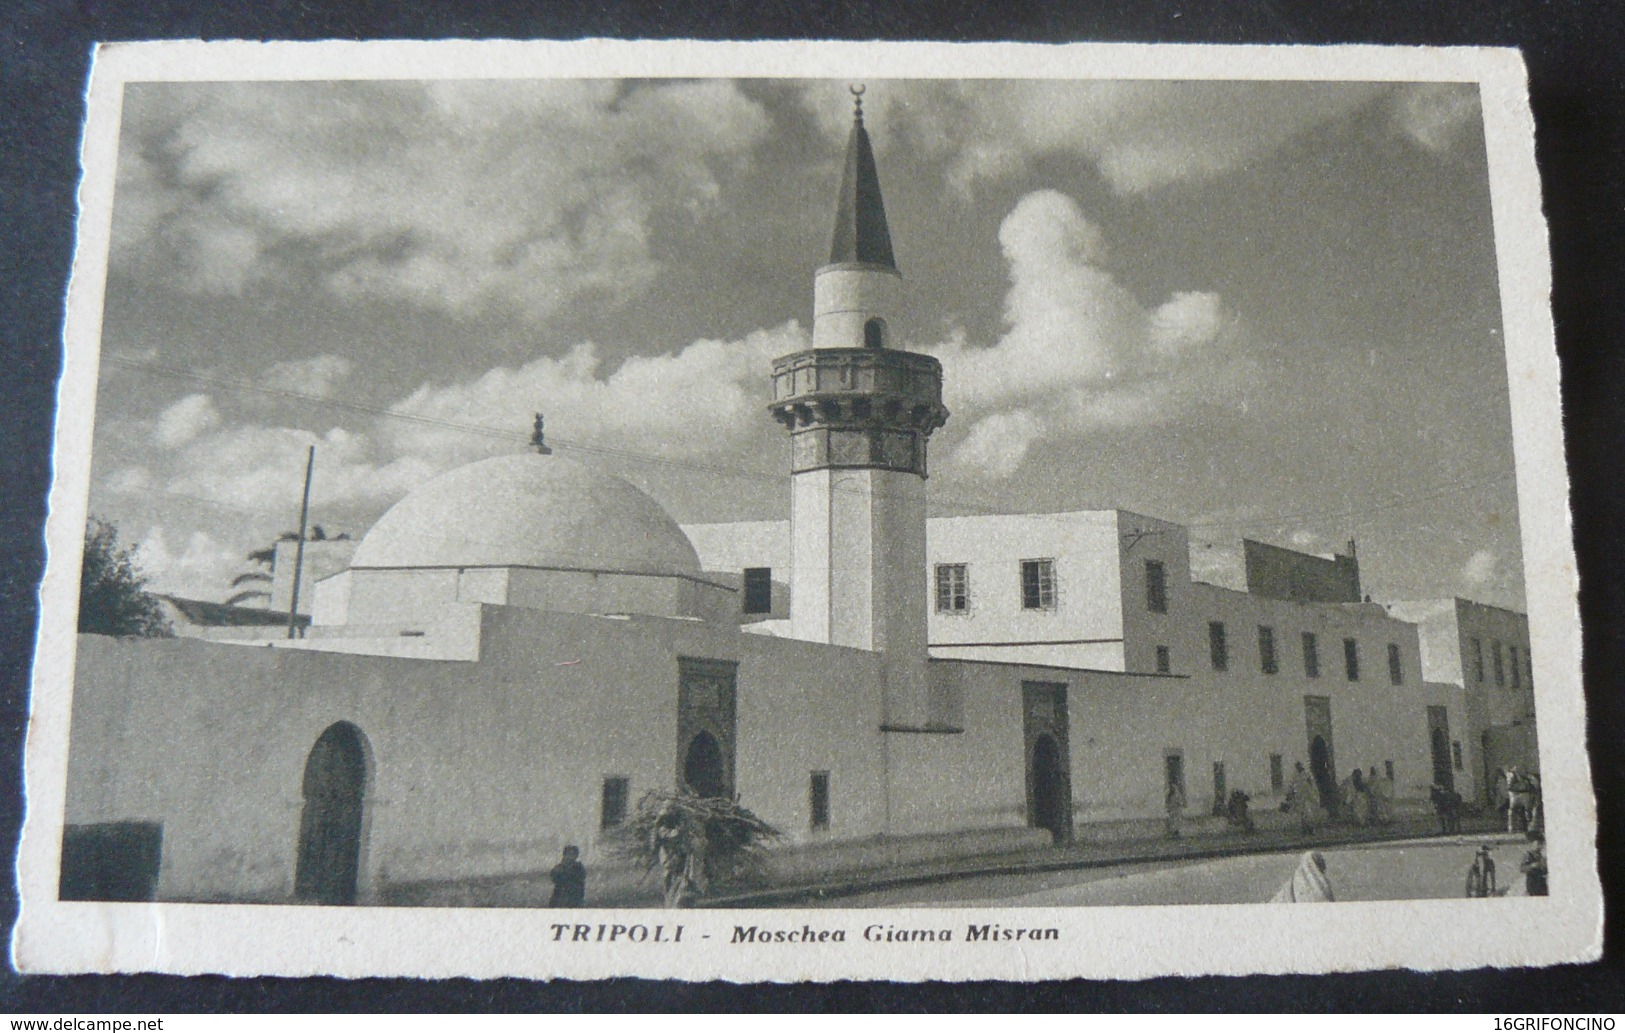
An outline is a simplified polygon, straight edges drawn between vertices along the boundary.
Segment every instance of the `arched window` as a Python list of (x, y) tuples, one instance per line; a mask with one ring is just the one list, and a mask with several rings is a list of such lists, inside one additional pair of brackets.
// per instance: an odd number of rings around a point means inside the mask
[(878, 317), (869, 319), (864, 325), (864, 347), (871, 349), (882, 349), (885, 343), (886, 325), (884, 320)]

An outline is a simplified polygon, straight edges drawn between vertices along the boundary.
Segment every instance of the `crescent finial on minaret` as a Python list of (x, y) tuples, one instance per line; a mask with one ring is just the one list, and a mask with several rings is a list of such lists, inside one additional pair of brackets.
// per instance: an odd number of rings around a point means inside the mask
[(854, 99), (854, 116), (855, 122), (861, 125), (863, 121), (862, 97), (866, 91), (866, 86), (863, 84), (851, 84), (848, 88)]

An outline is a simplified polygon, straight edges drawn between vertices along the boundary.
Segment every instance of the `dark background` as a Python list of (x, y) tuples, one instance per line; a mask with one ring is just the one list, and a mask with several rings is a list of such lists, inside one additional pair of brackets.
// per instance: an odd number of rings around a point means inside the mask
[[(1545, 208), (1552, 241), (1554, 296), (1581, 587), (1591, 754), (1598, 795), (1600, 862), (1610, 907), (1618, 906), (1625, 784), (1620, 744), (1622, 636), (1619, 456), (1625, 453), (1620, 397), (1625, 391), (1625, 314), (1621, 310), (1625, 217), (1625, 5), (1612, 0), (1373, 2), (1366, 0), (1183, 4), (1158, 0), (1104, 7), (1012, 0), (986, 4), (949, 0), (915, 7), (806, 0), (533, 3), (270, 0), (266, 2), (0, 0), (0, 616), (0, 841), (14, 845), (21, 816), (21, 757), (37, 600), (64, 293), (71, 257), (82, 99), (93, 41), (165, 38), (787, 38), (1452, 45), (1520, 46), (1529, 67)], [(601, 983), (135, 977), (22, 977), (0, 970), (0, 1012), (673, 1010), (1013, 1010), (1592, 1011), (1625, 1009), (1625, 964), (1617, 922), (1610, 922), (1603, 962), (1536, 972), (1409, 973), (1037, 984), (743, 986), (618, 980)], [(0, 885), (0, 919), (7, 933), (16, 911), (15, 887)]]

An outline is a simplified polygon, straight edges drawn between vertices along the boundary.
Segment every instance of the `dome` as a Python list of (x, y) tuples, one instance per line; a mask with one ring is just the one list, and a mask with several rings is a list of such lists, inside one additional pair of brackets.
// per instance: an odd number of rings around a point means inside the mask
[(352, 559), (351, 568), (390, 568), (522, 566), (639, 574), (699, 573), (699, 559), (688, 537), (657, 502), (625, 480), (552, 455), (521, 453), (491, 458), (456, 468), (418, 487), (384, 513), (364, 537)]

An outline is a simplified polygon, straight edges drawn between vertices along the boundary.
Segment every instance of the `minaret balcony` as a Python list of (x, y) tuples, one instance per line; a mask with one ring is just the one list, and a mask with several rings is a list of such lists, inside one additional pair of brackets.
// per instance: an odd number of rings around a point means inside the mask
[(769, 407), (777, 419), (790, 429), (815, 425), (850, 424), (904, 428), (929, 433), (945, 423), (948, 413), (941, 400), (942, 367), (933, 356), (889, 349), (813, 349), (778, 358), (773, 367), (773, 401)]
[(774, 399), (769, 408), (776, 419), (792, 433), (792, 469), (794, 473), (826, 468), (868, 468), (897, 470), (925, 476), (928, 436), (944, 424), (949, 414), (941, 399), (942, 366), (934, 357), (908, 352), (878, 349), (813, 349), (785, 356), (774, 363)]

